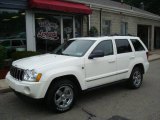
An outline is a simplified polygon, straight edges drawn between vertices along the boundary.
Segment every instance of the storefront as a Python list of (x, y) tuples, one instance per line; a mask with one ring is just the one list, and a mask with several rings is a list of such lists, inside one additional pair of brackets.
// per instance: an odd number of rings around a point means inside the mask
[(82, 16), (80, 15), (73, 15), (50, 13), (51, 14), (45, 13), (35, 12), (35, 27), (36, 51), (45, 52), (50, 52), (52, 51), (58, 46), (62, 43), (66, 41), (71, 38), (76, 37), (80, 37), (82, 34)]
[(19, 1), (19, 6), (13, 2), (12, 2), (8, 0), (1, 3), (0, 4), (0, 44), (6, 47), (11, 53), (15, 51), (26, 51), (24, 50), (33, 51), (37, 51), (42, 53), (51, 52), (58, 46), (69, 39), (74, 37), (78, 37), (82, 36), (83, 30), (82, 26), (83, 22), (83, 17), (87, 15), (92, 13), (92, 10), (90, 8), (83, 4), (65, 1), (51, 0), (53, 1), (47, 0), (16, 0), (17, 4)]

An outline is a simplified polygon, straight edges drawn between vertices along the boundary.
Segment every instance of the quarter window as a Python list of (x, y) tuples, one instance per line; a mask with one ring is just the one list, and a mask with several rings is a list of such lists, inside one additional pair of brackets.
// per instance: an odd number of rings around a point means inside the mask
[(137, 40), (135, 39), (131, 39), (131, 41), (134, 47), (135, 51), (144, 51), (145, 50), (141, 43)]
[(92, 53), (94, 53), (96, 51), (103, 51), (105, 56), (112, 55), (113, 55), (113, 48), (112, 41), (110, 40), (105, 40), (107, 41), (103, 41), (99, 43), (93, 51)]
[(117, 39), (115, 40), (117, 48), (117, 52), (118, 54), (125, 53), (132, 52), (132, 51), (129, 41), (126, 39)]

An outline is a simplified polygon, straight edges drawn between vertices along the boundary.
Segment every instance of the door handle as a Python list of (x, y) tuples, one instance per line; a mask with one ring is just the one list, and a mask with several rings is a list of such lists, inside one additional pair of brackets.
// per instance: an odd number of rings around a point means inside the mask
[(108, 63), (115, 63), (117, 61), (113, 60), (108, 60)]
[(130, 59), (134, 59), (135, 57), (136, 56), (131, 56)]

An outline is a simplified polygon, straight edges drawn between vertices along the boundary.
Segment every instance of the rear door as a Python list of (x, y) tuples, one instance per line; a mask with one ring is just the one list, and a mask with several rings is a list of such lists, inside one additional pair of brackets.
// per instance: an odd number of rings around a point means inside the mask
[(124, 79), (128, 77), (127, 75), (129, 74), (127, 74), (129, 71), (129, 69), (132, 64), (133, 61), (134, 63), (135, 55), (131, 47), (130, 43), (128, 39), (115, 39), (116, 46), (117, 50), (117, 76), (118, 80)]

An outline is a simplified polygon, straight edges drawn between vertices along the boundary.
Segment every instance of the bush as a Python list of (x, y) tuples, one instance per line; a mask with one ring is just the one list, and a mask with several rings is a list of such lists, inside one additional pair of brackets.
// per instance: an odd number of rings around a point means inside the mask
[(4, 58), (5, 60), (7, 56), (7, 52), (6, 48), (0, 45), (0, 67), (1, 69), (4, 65)]
[(96, 27), (92, 26), (90, 29), (90, 35), (91, 37), (95, 37), (98, 36), (98, 31)]
[(24, 58), (33, 56), (41, 54), (39, 52), (27, 51), (16, 51), (18, 52), (14, 52), (11, 56), (12, 59), (15, 60), (21, 59)]

